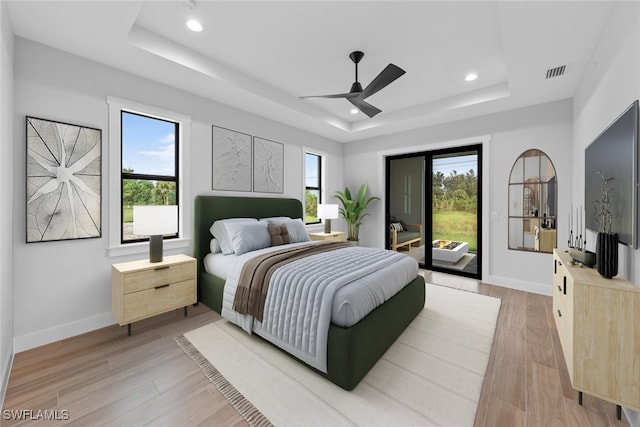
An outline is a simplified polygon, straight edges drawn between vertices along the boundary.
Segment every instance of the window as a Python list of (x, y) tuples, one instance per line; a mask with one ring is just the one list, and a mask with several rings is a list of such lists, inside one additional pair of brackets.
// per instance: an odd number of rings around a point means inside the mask
[[(178, 179), (178, 153), (180, 129), (179, 123), (123, 110), (121, 114), (121, 167), (121, 243), (126, 243), (149, 240), (147, 236), (136, 236), (133, 232), (133, 205), (177, 205), (179, 184)], [(166, 237), (179, 237), (176, 233)]]
[(322, 202), (322, 178), (321, 174), (322, 168), (322, 156), (307, 152), (305, 154), (305, 224), (316, 224), (321, 222), (317, 217), (317, 205)]
[[(138, 238), (132, 234), (132, 205), (146, 203), (153, 204), (166, 203), (178, 206), (178, 233), (165, 240), (164, 246), (166, 250), (188, 250), (190, 246), (191, 230), (189, 221), (192, 212), (190, 192), (190, 175), (184, 171), (190, 171), (190, 134), (191, 118), (185, 115), (156, 107), (109, 96), (107, 102), (109, 110), (108, 181), (108, 252), (110, 257), (119, 256), (139, 255), (148, 253), (147, 237)], [(135, 147), (136, 142), (143, 145)], [(147, 190), (141, 191), (137, 186)]]

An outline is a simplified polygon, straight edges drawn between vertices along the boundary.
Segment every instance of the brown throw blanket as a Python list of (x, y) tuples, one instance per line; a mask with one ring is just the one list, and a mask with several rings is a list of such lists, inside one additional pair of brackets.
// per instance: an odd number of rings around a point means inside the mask
[(263, 320), (264, 307), (271, 276), (278, 267), (304, 257), (351, 246), (349, 242), (323, 242), (314, 243), (283, 249), (254, 257), (248, 260), (242, 267), (232, 309), (241, 314), (249, 314), (259, 321)]

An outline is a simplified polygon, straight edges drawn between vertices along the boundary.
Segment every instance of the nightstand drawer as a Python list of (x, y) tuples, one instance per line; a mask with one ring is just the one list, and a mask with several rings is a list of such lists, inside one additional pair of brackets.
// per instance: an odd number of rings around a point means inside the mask
[(309, 233), (310, 238), (311, 240), (322, 241), (322, 240), (327, 241), (331, 241), (342, 242), (346, 241), (346, 232), (335, 231), (328, 233), (321, 232), (315, 233)]
[(183, 281), (189, 279), (193, 279), (195, 275), (194, 263), (190, 262), (170, 265), (165, 265), (133, 272), (129, 272), (124, 275), (124, 280), (123, 291), (125, 295), (134, 292), (149, 289), (153, 289), (158, 286)]
[(142, 319), (177, 308), (183, 307), (196, 302), (195, 295), (195, 288), (196, 286), (194, 278), (176, 283), (167, 284), (167, 283), (157, 285), (157, 287), (136, 292), (124, 295), (124, 318), (123, 323), (127, 323)]

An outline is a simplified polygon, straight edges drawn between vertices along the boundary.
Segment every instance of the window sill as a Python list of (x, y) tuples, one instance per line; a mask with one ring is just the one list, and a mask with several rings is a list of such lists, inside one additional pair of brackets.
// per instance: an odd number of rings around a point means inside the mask
[[(137, 255), (148, 255), (149, 251), (149, 242), (138, 242), (136, 243), (132, 243), (111, 247), (107, 249), (108, 258), (113, 258), (122, 256)], [(163, 249), (164, 251), (190, 248), (191, 244), (191, 239), (181, 238), (183, 239), (172, 239), (163, 241)]]

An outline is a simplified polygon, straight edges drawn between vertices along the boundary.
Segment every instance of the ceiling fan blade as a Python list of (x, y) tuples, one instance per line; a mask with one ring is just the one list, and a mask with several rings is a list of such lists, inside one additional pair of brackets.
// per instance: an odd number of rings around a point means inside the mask
[(308, 96), (304, 96), (300, 97), (301, 99), (316, 98), (353, 98), (358, 97), (359, 94), (360, 96), (360, 92), (352, 92), (348, 93), (337, 94), (327, 95), (322, 95)]
[(346, 99), (362, 112), (370, 118), (372, 118), (376, 115), (382, 111), (374, 106), (359, 98), (348, 98)]
[(359, 95), (358, 98), (362, 100), (376, 93), (394, 81), (405, 73), (405, 71), (399, 67), (395, 65), (390, 63), (383, 69)]

